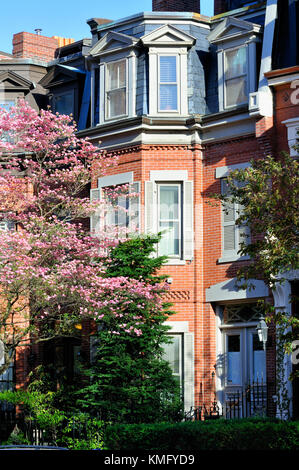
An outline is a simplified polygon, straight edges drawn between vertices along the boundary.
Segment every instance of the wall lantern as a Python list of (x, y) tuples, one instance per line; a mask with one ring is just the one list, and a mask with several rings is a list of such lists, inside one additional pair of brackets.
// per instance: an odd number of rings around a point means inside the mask
[(266, 349), (266, 345), (268, 334), (268, 327), (263, 316), (261, 316), (260, 319), (259, 323), (258, 323), (256, 328), (258, 333), (259, 341), (263, 342), (263, 347), (264, 351)]

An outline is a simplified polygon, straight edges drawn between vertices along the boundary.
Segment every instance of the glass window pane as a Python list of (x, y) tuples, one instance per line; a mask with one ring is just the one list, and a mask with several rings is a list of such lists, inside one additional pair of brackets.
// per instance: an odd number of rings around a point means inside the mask
[(119, 90), (114, 90), (107, 93), (107, 97), (108, 117), (111, 117), (118, 116), (126, 114), (126, 89), (117, 89)]
[(227, 338), (227, 384), (233, 384), (237, 385), (241, 383), (241, 363), (240, 340), (240, 335), (228, 335)]
[(177, 85), (172, 85), (168, 84), (166, 85), (160, 85), (160, 110), (166, 111), (167, 110), (176, 110), (177, 108)]
[(247, 101), (247, 87), (246, 78), (244, 77), (240, 77), (235, 79), (226, 80), (225, 86), (225, 90), (226, 106), (232, 106), (238, 104), (243, 103)]
[(179, 203), (179, 190), (178, 186), (160, 186), (160, 220), (171, 220), (179, 218), (179, 209), (178, 207)]
[(55, 106), (55, 112), (57, 112), (61, 114), (69, 115), (73, 113), (73, 93), (66, 93), (64, 94), (59, 96), (55, 96), (54, 98)]
[(159, 230), (165, 230), (165, 233), (163, 233), (162, 238), (159, 244), (159, 255), (174, 255), (178, 256), (180, 254), (179, 243), (179, 222), (160, 222)]
[(125, 87), (126, 83), (126, 64), (125, 60), (120, 62), (115, 62), (108, 64), (107, 65), (107, 75), (108, 81), (107, 86), (107, 90), (111, 90), (119, 88)]
[(160, 82), (167, 83), (176, 83), (177, 79), (176, 78), (176, 56), (160, 56)]
[(258, 338), (258, 334), (254, 334), (252, 335), (253, 347), (253, 378), (251, 378), (255, 381), (261, 381), (265, 382), (266, 380), (266, 353), (263, 349), (263, 344)]
[(171, 343), (164, 345), (164, 360), (168, 361), (172, 370), (173, 374), (180, 374), (180, 336), (172, 336), (171, 339), (172, 339), (172, 343)]
[(226, 79), (240, 76), (246, 74), (247, 64), (246, 52), (246, 48), (244, 47), (238, 49), (225, 52), (226, 61), (225, 74)]

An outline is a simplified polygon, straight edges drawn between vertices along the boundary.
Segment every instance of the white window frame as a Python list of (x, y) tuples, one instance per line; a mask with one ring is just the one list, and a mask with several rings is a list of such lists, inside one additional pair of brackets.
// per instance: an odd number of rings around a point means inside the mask
[[(221, 256), (218, 260), (218, 263), (224, 263), (237, 261), (241, 261), (250, 259), (249, 256), (242, 256), (238, 254), (240, 243), (241, 241), (245, 241), (245, 238), (240, 236), (240, 232), (241, 228), (232, 223), (226, 223), (226, 225), (235, 225), (235, 250), (224, 250), (224, 225), (225, 227), (224, 218), (224, 214), (223, 205), (221, 205)], [(239, 169), (244, 169), (251, 166), (250, 162), (247, 162), (221, 167), (216, 168), (215, 175), (216, 179), (220, 179), (221, 189), (221, 195), (223, 185), (222, 181), (227, 177), (230, 172)], [(234, 203), (234, 214), (235, 212), (234, 221), (238, 218), (240, 210), (239, 204)], [(248, 230), (246, 234), (247, 235), (246, 239), (249, 241), (250, 234)]]
[[(128, 113), (128, 65), (126, 57), (121, 59), (119, 59), (107, 62), (105, 65), (105, 121), (109, 121), (121, 118), (127, 117)], [(109, 116), (108, 113), (109, 106), (108, 101), (108, 92), (113, 91), (121, 89), (121, 88), (125, 88), (125, 113), (117, 115)], [(108, 69), (110, 65), (120, 63), (122, 62), (125, 64), (125, 87), (123, 87), (111, 90), (112, 89), (108, 89), (108, 85), (109, 79), (108, 77), (109, 73)]]
[[(249, 67), (248, 54), (248, 50), (246, 45), (243, 45), (243, 46), (227, 49), (223, 51), (223, 91), (224, 109), (228, 109), (237, 106), (241, 106), (247, 103), (249, 99), (248, 86), (249, 75), (248, 71)], [(246, 69), (244, 74), (227, 79), (226, 77), (227, 61), (227, 53), (234, 51), (241, 50), (241, 49), (245, 49), (246, 61)], [(236, 79), (241, 77), (245, 77), (246, 85), (246, 92), (247, 100), (237, 103), (229, 105), (227, 103), (227, 87), (226, 85), (228, 80)]]
[[(178, 232), (179, 240), (179, 245), (178, 254), (170, 254), (168, 258), (177, 259), (181, 259), (182, 255), (182, 213), (183, 209), (182, 204), (182, 183), (166, 182), (156, 182), (157, 190), (157, 213), (158, 231), (164, 231), (160, 226), (160, 222), (170, 222), (177, 223), (179, 228)], [(172, 186), (178, 188), (178, 217), (173, 219), (161, 219), (160, 216), (161, 201), (160, 200), (160, 189), (164, 186)], [(160, 253), (160, 249), (158, 245), (158, 254), (164, 255)]]
[(182, 189), (181, 210), (181, 237), (180, 244), (182, 248), (180, 257), (176, 256), (169, 256), (168, 260), (166, 264), (173, 265), (182, 265), (193, 259), (194, 240), (193, 199), (193, 181), (188, 180), (188, 171), (184, 170), (156, 170), (150, 171), (150, 181), (145, 181), (145, 206), (144, 229), (145, 233), (157, 234), (159, 232), (158, 215), (158, 184), (180, 184)]
[[(216, 45), (218, 68), (218, 85), (219, 111), (224, 111), (244, 106), (244, 104), (249, 103), (250, 94), (257, 91), (257, 70), (256, 43), (261, 42), (260, 35), (262, 28), (260, 25), (249, 22), (232, 17), (227, 17), (212, 30), (208, 37), (211, 43)], [(225, 53), (229, 51), (238, 49), (242, 47), (246, 47), (247, 66), (247, 101), (243, 103), (233, 104), (227, 107), (225, 96)]]
[[(138, 181), (134, 181), (134, 177), (133, 172), (127, 172), (125, 173), (105, 176), (105, 177), (98, 178), (98, 187), (90, 190), (90, 197), (92, 201), (97, 200), (101, 200), (103, 197), (103, 189), (114, 186), (130, 185), (133, 194), (135, 192), (140, 193), (140, 184)], [(137, 232), (140, 233), (140, 198), (138, 195), (136, 198), (132, 196), (133, 204), (129, 202), (129, 214), (125, 216), (128, 221), (128, 226), (126, 220), (126, 227), (129, 228), (134, 218), (137, 220)], [(97, 212), (90, 217), (90, 222), (91, 234), (94, 236), (98, 236), (101, 231), (104, 231), (105, 223), (105, 219)]]
[[(188, 115), (187, 81), (187, 48), (164, 48), (154, 47), (149, 49), (149, 71), (150, 75), (149, 80), (149, 115), (158, 116)], [(176, 56), (177, 104), (177, 109), (169, 110), (160, 110), (160, 57), (164, 56)]]
[(290, 156), (294, 157), (295, 158), (299, 158), (299, 150), (293, 147), (296, 145), (299, 146), (299, 119), (297, 116), (296, 118), (292, 118), (281, 122), (287, 127), (287, 137), (290, 154)]
[[(177, 54), (165, 53), (163, 54), (159, 54), (158, 59), (158, 78), (157, 76), (158, 84), (158, 112), (161, 113), (176, 113), (179, 111), (180, 107), (179, 81), (178, 72), (178, 67), (179, 59)], [(176, 81), (174, 82), (161, 82), (161, 75), (160, 70), (161, 58), (164, 57), (175, 57), (176, 61)], [(161, 94), (160, 96), (161, 85), (175, 85), (176, 87), (176, 101), (177, 105), (176, 108), (165, 110), (166, 109), (161, 109)]]
[(181, 335), (181, 349), (182, 359), (181, 363), (182, 383), (182, 388), (184, 404), (184, 408), (186, 412), (190, 411), (190, 408), (194, 406), (194, 392), (195, 388), (194, 377), (194, 333), (189, 332), (189, 321), (168, 321), (164, 324), (169, 327), (168, 334), (172, 336), (175, 335)]

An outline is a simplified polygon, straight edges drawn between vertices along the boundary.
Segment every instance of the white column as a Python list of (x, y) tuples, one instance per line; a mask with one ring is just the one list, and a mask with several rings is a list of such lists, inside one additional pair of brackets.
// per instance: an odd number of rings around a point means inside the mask
[[(281, 370), (277, 370), (277, 374), (281, 374), (281, 379), (285, 384), (285, 390), (287, 394), (286, 398), (290, 400), (289, 413), (286, 409), (281, 416), (280, 410), (278, 405), (277, 413), (277, 418), (288, 419), (292, 414), (292, 397), (293, 393), (292, 386), (292, 382), (288, 379), (292, 371), (291, 354), (285, 354), (282, 363), (276, 365), (281, 368)], [(289, 281), (284, 281), (281, 283), (275, 283), (275, 289), (273, 289), (274, 305), (275, 309), (277, 313), (281, 312), (287, 315), (291, 315), (291, 304), (290, 300), (291, 290), (291, 286)], [(282, 391), (277, 390), (278, 398), (278, 404), (283, 400)]]

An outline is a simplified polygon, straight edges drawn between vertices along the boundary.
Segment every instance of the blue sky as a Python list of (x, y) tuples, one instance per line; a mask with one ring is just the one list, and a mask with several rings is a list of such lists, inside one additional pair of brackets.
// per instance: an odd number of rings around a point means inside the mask
[[(90, 37), (89, 30), (86, 20), (95, 17), (100, 17), (114, 20), (144, 11), (152, 11), (152, 0), (141, 0), (137, 1), (129, 0), (51, 0), (51, 2), (39, 0), (29, 0), (25, 3), (24, 0), (12, 0), (12, 3), (6, 1), (1, 2), (0, 25), (0, 50), (10, 53), (12, 52), (12, 42), (13, 34), (24, 31), (33, 33), (36, 28), (42, 28), (42, 35), (49, 36), (55, 36), (71, 37), (77, 40), (86, 37)], [(202, 14), (210, 16), (213, 14), (213, 0), (201, 0), (201, 6)]]

